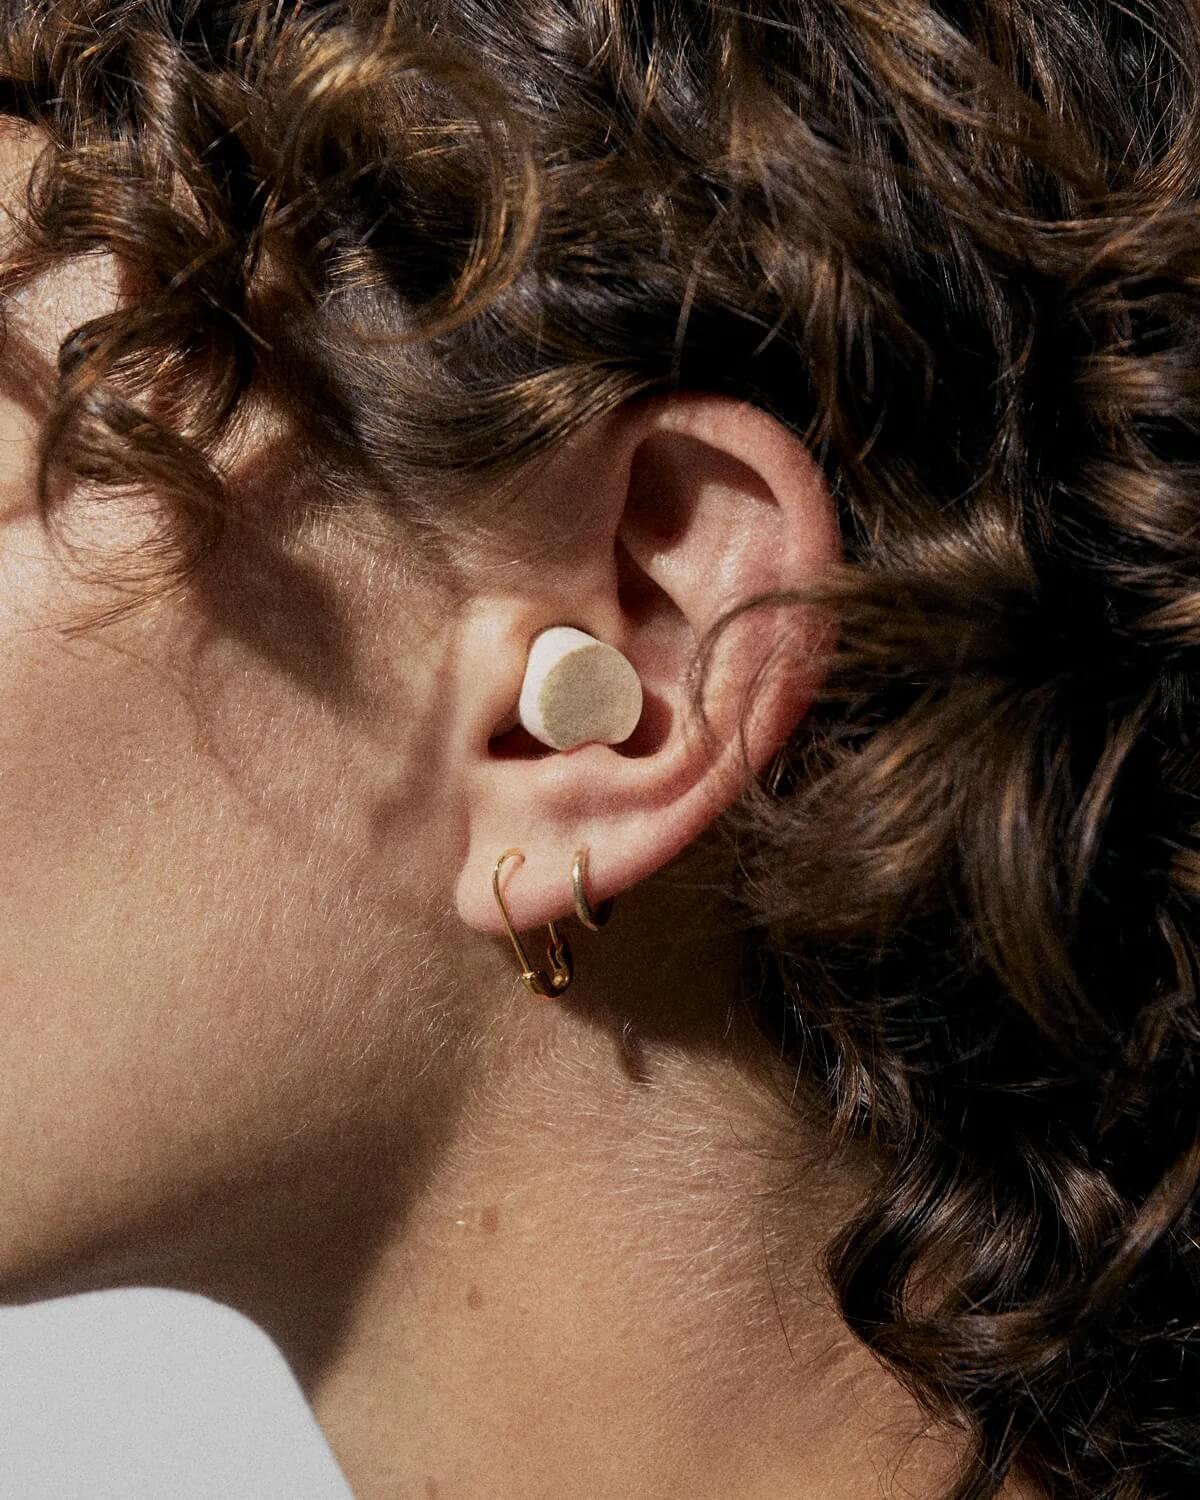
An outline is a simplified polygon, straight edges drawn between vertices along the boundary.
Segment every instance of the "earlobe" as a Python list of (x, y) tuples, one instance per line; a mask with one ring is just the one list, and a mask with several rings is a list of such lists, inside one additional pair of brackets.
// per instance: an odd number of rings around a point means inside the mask
[[(505, 902), (514, 925), (524, 930), (565, 917), (572, 911), (571, 861), (580, 845), (590, 847), (589, 893), (597, 904), (646, 878), (680, 854), (724, 811), (794, 729), (819, 685), (820, 660), (829, 643), (830, 620), (813, 604), (774, 604), (745, 612), (719, 633), (704, 670), (701, 719), (692, 705), (699, 648), (711, 627), (749, 600), (817, 583), (842, 557), (833, 506), (823, 476), (801, 443), (774, 420), (746, 404), (714, 396), (673, 396), (623, 409), (543, 475), (540, 483), (596, 493), (596, 509), (579, 535), (563, 542), (575, 563), (568, 577), (535, 579), (520, 593), (477, 600), (463, 644), (466, 759), (463, 764), (465, 848), (456, 888), (457, 912), (470, 927), (500, 936), (505, 928), (490, 887), (495, 861), (506, 848), (521, 847), (526, 858), (506, 882)], [(523, 730), (495, 732), (515, 722), (519, 685), (525, 680), (530, 648), (548, 627), (579, 628), (624, 655), (636, 673), (646, 700), (636, 732), (623, 743), (586, 742), (556, 753)], [(495, 694), (478, 691), (486, 672), (509, 684), (502, 713)], [(574, 687), (576, 699), (588, 690), (585, 672)]]

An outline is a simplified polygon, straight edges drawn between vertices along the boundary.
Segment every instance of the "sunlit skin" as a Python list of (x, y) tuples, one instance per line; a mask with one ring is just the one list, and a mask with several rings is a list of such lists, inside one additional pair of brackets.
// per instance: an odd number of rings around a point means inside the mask
[[(766, 416), (716, 396), (675, 397), (611, 412), (531, 476), (520, 517), (448, 576), (423, 568), (398, 523), (362, 517), (287, 530), (285, 543), (236, 526), (190, 585), (100, 630), (63, 630), (118, 597), (111, 572), (155, 523), (151, 506), (77, 498), (61, 516), (74, 559), (44, 532), (33, 494), (38, 382), (63, 333), (119, 295), (115, 268), (94, 260), (39, 286), (10, 311), (16, 337), (0, 365), (0, 1023), (0, 1286), (10, 1302), (120, 1283), (187, 1287), (239, 1307), (273, 1335), (293, 1365), (359, 1500), (862, 1497), (876, 1492), (935, 1496), (957, 1452), (846, 1332), (816, 1271), (823, 1247), (871, 1177), (865, 1153), (839, 1150), (736, 1008), (740, 938), (727, 930), (718, 893), (730, 856), (712, 830), (743, 782), (735, 731), (754, 669), (775, 646), (787, 668), (768, 673), (746, 728), (751, 766), (761, 768), (812, 700), (827, 621), (771, 611), (737, 626), (715, 664), (708, 700), (715, 743), (688, 726), (686, 662), (704, 627), (738, 599), (818, 575), (840, 556), (832, 504), (809, 454)], [(492, 737), (516, 703), (529, 639), (554, 623), (574, 623), (624, 650), (644, 678), (650, 717), (629, 748), (588, 745), (564, 755), (497, 754)], [(579, 973), (563, 1001), (537, 1001), (524, 990), (490, 890), (496, 855), (515, 844), (527, 855), (506, 886), (514, 921), (538, 953), (545, 921), (565, 919)], [(250, 517), (285, 516), (307, 497), (307, 479), (264, 415), (230, 465)], [(569, 920), (571, 855), (588, 844), (593, 900), (616, 896), (617, 916), (599, 936)], [(16, 193), (27, 153), (9, 136), (2, 176)]]

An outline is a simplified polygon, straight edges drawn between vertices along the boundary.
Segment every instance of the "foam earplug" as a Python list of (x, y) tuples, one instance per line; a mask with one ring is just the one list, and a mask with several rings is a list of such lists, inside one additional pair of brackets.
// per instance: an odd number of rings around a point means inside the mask
[(572, 626), (555, 626), (542, 631), (532, 642), (518, 706), (519, 721), (531, 736), (555, 749), (566, 750), (587, 742), (617, 744), (628, 738), (638, 723), (642, 709), (642, 686), (636, 670), (619, 650)]

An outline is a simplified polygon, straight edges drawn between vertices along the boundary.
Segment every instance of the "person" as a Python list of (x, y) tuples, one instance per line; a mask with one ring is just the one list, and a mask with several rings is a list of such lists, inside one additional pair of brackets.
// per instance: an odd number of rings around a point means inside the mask
[[(361, 1500), (928, 1496), (1127, 1500), (1194, 1495), (1200, 1478), (1198, 646), (1200, 18), (1190, 1), (619, 0), (5, 0), (0, 9), (3, 350), (0, 876), (5, 1056), (0, 1102), (0, 1284), (9, 1302), (130, 1283), (183, 1288), (239, 1307), (278, 1340)], [(587, 727), (606, 704), (601, 655), (639, 698), (635, 727), (606, 738)], [(587, 724), (557, 747), (539, 726), (568, 704)]]

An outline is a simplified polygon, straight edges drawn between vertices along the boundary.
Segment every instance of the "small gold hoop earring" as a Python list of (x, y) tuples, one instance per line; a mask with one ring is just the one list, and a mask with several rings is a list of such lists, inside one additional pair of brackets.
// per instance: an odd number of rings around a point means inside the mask
[(588, 847), (584, 846), (576, 851), (571, 871), (571, 881), (576, 915), (582, 924), (590, 930), (598, 932), (603, 928), (612, 916), (614, 902), (611, 896), (594, 908), (589, 904), (585, 891), (585, 881)]
[(524, 854), (519, 848), (512, 848), (501, 854), (494, 867), (492, 881), (494, 895), (508, 934), (521, 965), (521, 979), (531, 993), (543, 998), (557, 998), (566, 991), (573, 977), (573, 961), (568, 943), (558, 932), (553, 922), (548, 923), (549, 942), (546, 953), (550, 964), (550, 973), (534, 968), (512, 924), (500, 890), (500, 874), (505, 862), (514, 857), (524, 861)]

